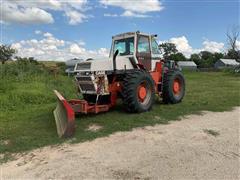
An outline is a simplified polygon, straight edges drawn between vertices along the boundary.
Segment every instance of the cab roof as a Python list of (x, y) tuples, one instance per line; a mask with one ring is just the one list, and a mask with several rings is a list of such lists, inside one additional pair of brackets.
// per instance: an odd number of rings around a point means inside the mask
[[(151, 36), (150, 34), (139, 32), (141, 31), (137, 31), (133, 32), (129, 32), (118, 34), (114, 36), (112, 36), (112, 39), (118, 38), (116, 39), (120, 38), (123, 38), (131, 36), (135, 36), (133, 35), (138, 34), (149, 36)], [(152, 35), (152, 36), (156, 36), (157, 35)]]

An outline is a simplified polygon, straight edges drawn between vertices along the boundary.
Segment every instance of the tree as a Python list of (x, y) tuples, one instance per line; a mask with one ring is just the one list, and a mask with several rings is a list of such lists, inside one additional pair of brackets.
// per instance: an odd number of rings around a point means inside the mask
[(11, 60), (13, 56), (17, 51), (14, 49), (10, 47), (12, 46), (8, 45), (0, 45), (0, 60), (2, 63), (3, 65), (7, 60)]
[(199, 67), (201, 67), (201, 58), (199, 54), (192, 54), (190, 58), (190, 60), (195, 62), (195, 64)]
[(214, 64), (220, 59), (224, 57), (224, 54), (222, 53), (212, 53), (208, 51), (201, 51), (200, 53), (196, 54), (192, 54), (190, 58), (190, 60), (195, 62), (196, 63), (198, 67), (203, 68), (207, 68), (214, 67)]
[(216, 63), (219, 59), (224, 58), (224, 54), (222, 53), (216, 53), (218, 52), (214, 53), (214, 63)]
[(169, 59), (170, 57), (170, 55), (175, 54), (178, 52), (178, 51), (175, 44), (167, 42), (168, 43), (163, 43), (159, 45), (160, 50), (163, 51), (163, 55), (164, 59)]
[(239, 38), (239, 27), (237, 26), (233, 26), (231, 30), (227, 32), (227, 38), (228, 46), (229, 46), (227, 54), (227, 58), (235, 59), (239, 61), (240, 61), (240, 50), (237, 46), (237, 42)]
[(201, 60), (200, 67), (209, 68), (209, 67), (213, 67), (214, 63), (214, 54), (208, 51), (201, 51), (199, 54), (201, 58)]
[(169, 57), (170, 60), (179, 61), (186, 61), (187, 59), (182, 53), (178, 52), (179, 53), (171, 54)]
[(16, 58), (17, 62), (22, 63), (28, 63), (37, 64), (35, 65), (39, 64), (37, 60), (33, 57), (23, 57), (15, 56), (15, 60)]

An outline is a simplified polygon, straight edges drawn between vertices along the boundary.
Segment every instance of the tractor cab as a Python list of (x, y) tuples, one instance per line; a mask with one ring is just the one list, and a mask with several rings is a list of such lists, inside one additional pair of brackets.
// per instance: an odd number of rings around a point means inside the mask
[[(157, 35), (151, 35), (138, 32), (130, 32), (116, 35), (112, 37), (112, 43), (109, 57), (101, 59), (94, 59), (83, 62), (76, 64), (75, 69), (75, 73), (94, 72), (105, 71), (105, 72), (118, 71), (118, 72), (135, 69), (137, 65), (138, 66), (149, 71), (154, 71), (156, 67), (156, 62), (162, 59), (161, 53), (158, 47), (158, 44), (156, 40)], [(114, 58), (114, 55), (117, 50), (118, 52)], [(113, 62), (115, 58), (116, 62)]]
[(141, 34), (138, 30), (137, 32), (130, 32), (117, 35), (112, 37), (112, 45), (110, 53), (110, 57), (113, 57), (114, 53), (118, 50), (119, 51), (118, 56), (127, 58), (131, 57), (134, 59), (135, 63), (140, 65), (142, 66), (149, 71), (155, 70), (155, 66), (156, 62), (160, 60), (162, 56), (160, 51), (158, 47), (158, 44), (156, 40), (157, 35), (150, 35), (142, 33)]

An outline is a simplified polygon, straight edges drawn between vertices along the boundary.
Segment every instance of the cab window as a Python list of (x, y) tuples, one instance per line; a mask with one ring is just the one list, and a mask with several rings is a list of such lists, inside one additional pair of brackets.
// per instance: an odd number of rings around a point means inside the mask
[(113, 54), (116, 50), (119, 50), (119, 54), (120, 56), (127, 55), (133, 55), (134, 51), (134, 38), (132, 37), (133, 38), (129, 38), (117, 40), (114, 41), (114, 50)]
[(155, 54), (160, 54), (160, 49), (159, 51), (158, 45), (155, 39), (153, 37), (151, 41), (152, 45), (152, 53)]
[(137, 48), (139, 53), (150, 53), (149, 42), (149, 38), (146, 36), (139, 36), (138, 41), (138, 48)]

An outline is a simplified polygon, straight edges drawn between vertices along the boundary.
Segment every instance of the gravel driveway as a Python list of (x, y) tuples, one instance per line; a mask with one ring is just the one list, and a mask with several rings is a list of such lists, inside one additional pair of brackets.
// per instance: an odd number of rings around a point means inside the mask
[(70, 145), (66, 144), (54, 147), (47, 147), (35, 150), (21, 157), (17, 160), (6, 163), (0, 166), (0, 179), (13, 179), (17, 178), (22, 179), (100, 179), (197, 179), (240, 179), (239, 173), (240, 165), (239, 126), (240, 120), (240, 106), (229, 112), (203, 112), (203, 115), (192, 115), (185, 117), (180, 121), (172, 122), (167, 125), (158, 125), (151, 127), (137, 128), (130, 132), (119, 132), (104, 138), (99, 138), (93, 141)]

